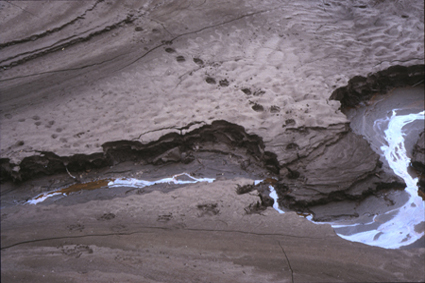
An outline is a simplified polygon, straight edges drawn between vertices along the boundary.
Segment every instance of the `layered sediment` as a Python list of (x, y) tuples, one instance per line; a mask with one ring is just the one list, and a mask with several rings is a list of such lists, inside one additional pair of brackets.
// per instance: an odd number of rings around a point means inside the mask
[[(278, 177), (276, 185), (282, 206), (303, 211), (312, 206), (346, 199), (359, 200), (378, 191), (403, 186), (401, 181), (383, 171), (378, 157), (361, 137), (352, 133), (341, 107), (352, 107), (392, 87), (418, 85), (423, 77), (423, 1), (299, 1), (288, 3), (240, 0), (228, 2), (204, 1), (149, 1), (36, 2), (2, 2), (0, 53), (0, 144), (1, 178), (13, 189), (2, 189), (2, 201), (9, 196), (11, 205), (26, 199), (12, 199), (16, 191), (32, 193), (54, 189), (56, 174), (63, 174), (71, 183), (68, 173), (84, 177), (87, 172), (105, 172), (130, 161), (133, 166), (145, 166), (133, 174), (148, 175), (170, 165), (201, 166), (204, 154), (218, 167), (230, 164), (245, 172), (264, 169), (264, 177)], [(228, 177), (217, 171), (220, 177), (213, 185), (198, 184), (170, 190), (122, 193), (121, 197), (105, 199), (100, 192), (96, 198), (79, 202), (54, 200), (43, 206), (13, 205), (2, 209), (2, 281), (29, 281), (46, 276), (52, 283), (63, 279), (79, 281), (114, 280), (179, 282), (217, 280), (233, 282), (280, 282), (321, 280), (372, 281), (423, 281), (423, 273), (416, 272), (423, 264), (424, 250), (388, 251), (350, 243), (337, 238), (329, 226), (318, 227), (290, 213), (279, 219), (266, 196), (267, 185), (263, 184), (259, 195), (251, 192), (253, 180), (248, 177)], [(173, 276), (167, 270), (170, 258), (188, 265), (172, 266)], [(59, 257), (67, 263), (51, 272)], [(41, 188), (37, 182), (51, 182)], [(306, 241), (315, 247), (304, 249)], [(331, 274), (322, 274), (330, 265)], [(248, 188), (236, 193), (238, 186)], [(357, 263), (361, 256), (367, 264)]]

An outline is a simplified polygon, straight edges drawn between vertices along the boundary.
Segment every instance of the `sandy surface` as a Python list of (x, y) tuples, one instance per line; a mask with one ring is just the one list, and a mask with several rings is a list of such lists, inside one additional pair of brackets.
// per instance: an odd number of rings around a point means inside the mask
[[(267, 150), (277, 153), (280, 163), (287, 163), (297, 156), (284, 150), (293, 137), (282, 128), (286, 120), (293, 119), (296, 127), (325, 127), (347, 121), (344, 115), (338, 111), (339, 103), (327, 100), (334, 89), (347, 83), (349, 78), (385, 69), (393, 64), (410, 65), (423, 63), (423, 2), (389, 2), (381, 1), (340, 3), (339, 1), (318, 3), (309, 1), (280, 3), (274, 1), (217, 3), (212, 1), (145, 2), (116, 5), (104, 0), (93, 7), (94, 2), (40, 5), (29, 2), (21, 3), (22, 10), (6, 2), (1, 4), (4, 17), (1, 23), (2, 30), (10, 30), (1, 40), (3, 44), (41, 34), (47, 30), (59, 29), (35, 40), (3, 47), (0, 60), (1, 72), (1, 131), (8, 134), (1, 136), (1, 157), (9, 157), (16, 163), (38, 151), (53, 151), (60, 155), (100, 152), (103, 142), (118, 140), (138, 140), (144, 143), (156, 140), (161, 136), (196, 121), (195, 127), (221, 119), (241, 125), (250, 133), (263, 137)], [(314, 143), (300, 145), (300, 153), (314, 147)], [(19, 65), (20, 57), (41, 56)], [(82, 40), (98, 31), (99, 35), (90, 37), (85, 41), (72, 44), (78, 37)], [(21, 16), (26, 18), (25, 24), (17, 24)], [(250, 89), (251, 95), (245, 94), (241, 89)], [(207, 78), (215, 79), (215, 83), (207, 83)], [(58, 46), (59, 51), (48, 52)], [(255, 103), (262, 106), (253, 110)], [(10, 67), (13, 62), (17, 62), (18, 66)], [(129, 16), (132, 22), (124, 21)]]
[[(16, 165), (14, 170), (19, 171), (19, 163), (25, 158), (46, 151), (62, 156), (103, 152), (102, 145), (107, 142), (130, 140), (147, 144), (169, 133), (185, 134), (217, 120), (223, 120), (242, 126), (248, 134), (254, 134), (262, 138), (266, 150), (275, 154), (279, 165), (287, 164), (320, 148), (332, 144), (347, 128), (348, 119), (338, 110), (341, 103), (327, 99), (335, 89), (344, 85), (353, 77), (383, 70), (393, 65), (409, 66), (424, 63), (424, 1), (194, 1), (54, 2), (4, 2), (0, 2), (0, 131), (0, 157)], [(387, 250), (348, 242), (337, 237), (329, 225), (315, 225), (293, 213), (280, 215), (270, 207), (260, 214), (247, 214), (245, 208), (260, 199), (256, 194), (235, 195), (235, 187), (251, 181), (244, 177), (234, 177), (213, 183), (184, 186), (166, 193), (155, 191), (140, 195), (60, 204), (1, 206), (1, 277), (3, 282), (247, 282), (424, 281), (425, 247), (402, 250)], [(33, 188), (27, 183), (18, 189), (29, 193)], [(211, 212), (198, 208), (215, 207)]]
[[(54, 282), (60, 281), (75, 282), (175, 282), (318, 282), (347, 281), (353, 282), (402, 281), (420, 280), (424, 261), (424, 249), (396, 250), (386, 250), (348, 242), (337, 237), (329, 225), (316, 225), (298, 216), (293, 212), (280, 215), (271, 207), (259, 214), (246, 214), (244, 208), (259, 200), (255, 194), (236, 195), (235, 186), (253, 182), (245, 178), (225, 181), (217, 181), (210, 185), (196, 184), (180, 188), (166, 194), (159, 192), (109, 200), (96, 200), (71, 206), (55, 205), (27, 205), (2, 209), (2, 282)], [(209, 204), (212, 209), (206, 209)]]

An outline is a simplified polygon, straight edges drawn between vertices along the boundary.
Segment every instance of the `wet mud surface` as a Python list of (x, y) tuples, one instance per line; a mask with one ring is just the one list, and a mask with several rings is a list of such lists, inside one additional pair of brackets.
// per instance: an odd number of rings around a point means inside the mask
[[(329, 224), (315, 225), (302, 216), (310, 216), (318, 222), (341, 221), (368, 221), (388, 209), (401, 207), (406, 198), (404, 181), (393, 174), (367, 137), (375, 138), (372, 130), (358, 131), (362, 124), (348, 110), (372, 121), (376, 111), (361, 110), (381, 99), (380, 93), (397, 97), (391, 90), (396, 87), (420, 88), (423, 102), (423, 1), (384, 1), (310, 2), (242, 1), (217, 3), (213, 1), (135, 2), (90, 1), (82, 2), (4, 2), (0, 4), (2, 35), (0, 46), (0, 108), (1, 224), (2, 282), (97, 282), (101, 281), (134, 282), (320, 282), (342, 281), (355, 282), (424, 281), (425, 249), (421, 241), (401, 249), (384, 249), (347, 241), (339, 237)], [(161, 183), (144, 187), (108, 187), (108, 183), (119, 178), (153, 181), (171, 177), (184, 172), (196, 178), (214, 178), (215, 182), (186, 184)], [(416, 122), (407, 145), (416, 175), (423, 173), (423, 130)], [(273, 209), (273, 200), (269, 195), (271, 185), (275, 186), (283, 216)], [(26, 202), (57, 189), (61, 193), (35, 205)], [(414, 97), (388, 103), (395, 105), (408, 103), (411, 108), (422, 107)]]

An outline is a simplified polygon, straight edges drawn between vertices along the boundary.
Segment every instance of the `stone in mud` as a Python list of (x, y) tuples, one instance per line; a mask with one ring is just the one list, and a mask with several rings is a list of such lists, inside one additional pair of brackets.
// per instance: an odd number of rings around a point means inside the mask
[(286, 169), (281, 170), (281, 178), (276, 187), (279, 197), (280, 204), (286, 207), (293, 209), (302, 210), (310, 206), (348, 199), (360, 199), (380, 189), (391, 187), (402, 187), (403, 185), (400, 180), (395, 177), (387, 175), (381, 168), (381, 164), (379, 161), (379, 155), (374, 152), (366, 140), (350, 131), (337, 142), (327, 146), (323, 146), (317, 149), (308, 156), (300, 159), (287, 166)]
[(411, 158), (412, 165), (415, 169), (422, 173), (425, 173), (425, 132), (422, 132), (419, 136), (418, 140), (414, 146), (412, 154), (412, 160)]

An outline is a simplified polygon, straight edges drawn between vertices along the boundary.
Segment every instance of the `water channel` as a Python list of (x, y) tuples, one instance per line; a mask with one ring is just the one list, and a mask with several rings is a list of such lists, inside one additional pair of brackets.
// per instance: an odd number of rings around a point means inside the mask
[[(345, 111), (351, 122), (351, 128), (355, 133), (363, 136), (370, 144), (373, 150), (380, 155), (384, 168), (403, 179), (406, 184), (405, 190), (389, 192), (395, 201), (390, 205), (383, 205), (375, 200), (365, 200), (363, 206), (369, 206), (368, 211), (355, 218), (342, 219), (329, 222), (313, 222), (317, 224), (330, 224), (338, 235), (347, 240), (390, 249), (394, 249), (413, 244), (423, 237), (425, 232), (424, 200), (418, 195), (417, 176), (409, 167), (412, 149), (419, 135), (424, 129), (424, 95), (423, 87), (397, 89), (386, 95), (377, 95), (365, 105)], [(172, 184), (179, 185), (203, 182), (212, 183), (216, 178), (206, 178), (194, 177), (187, 173), (181, 173), (169, 178), (165, 178), (154, 181), (148, 181), (131, 178), (106, 179), (84, 184), (77, 184), (63, 189), (41, 194), (27, 202), (31, 204), (36, 204), (42, 202), (48, 198), (59, 195), (67, 195), (78, 190), (92, 190), (104, 187), (115, 188), (143, 188), (158, 184)], [(270, 195), (275, 201), (273, 206), (280, 214), (288, 210), (279, 207), (277, 194), (274, 188), (270, 185)], [(312, 222), (312, 215), (305, 217)], [(254, 180), (255, 185), (263, 180)]]

